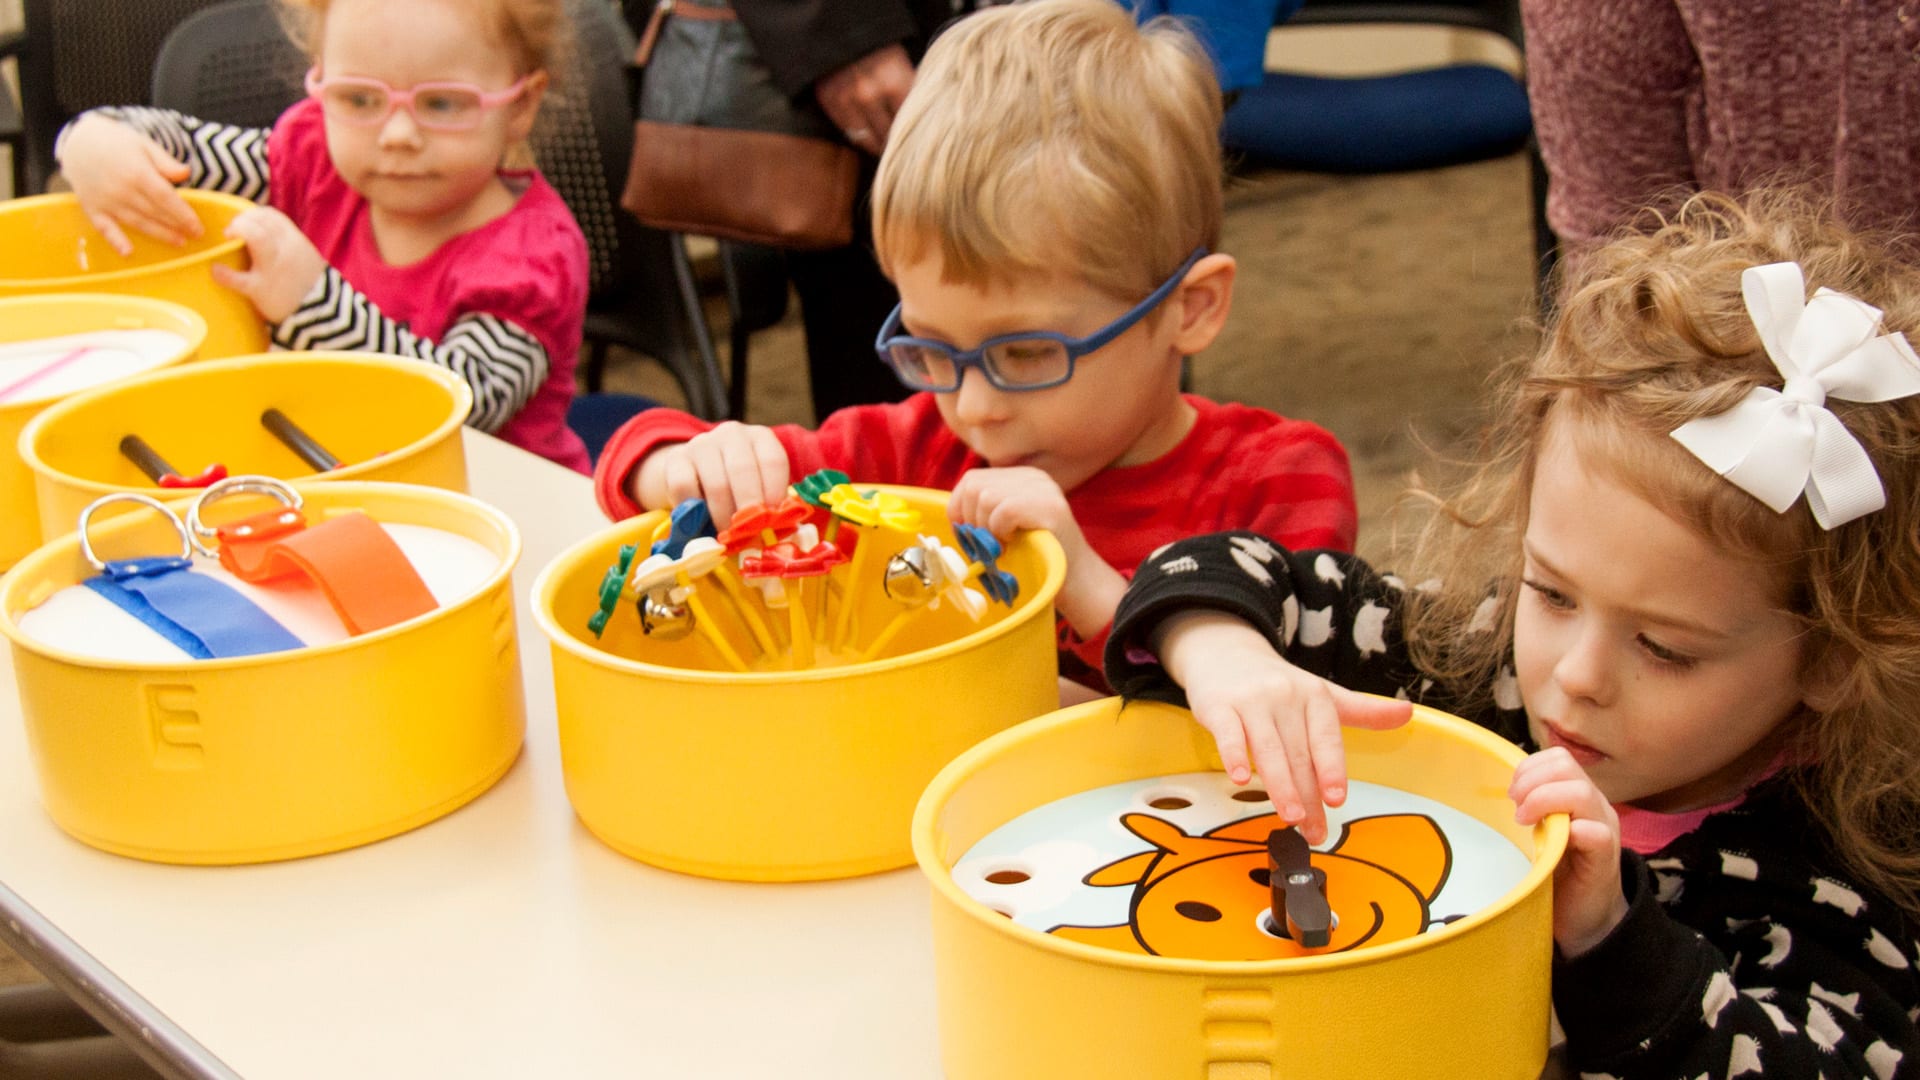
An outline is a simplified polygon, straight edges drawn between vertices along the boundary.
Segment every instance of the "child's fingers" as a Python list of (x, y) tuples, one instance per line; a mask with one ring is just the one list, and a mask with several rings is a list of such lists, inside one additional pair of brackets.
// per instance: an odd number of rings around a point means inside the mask
[[(666, 453), (662, 469), (662, 483), (670, 504), (676, 505), (688, 499), (703, 497), (703, 492), (697, 472), (688, 454), (681, 447), (661, 452)], [(709, 508), (717, 517), (718, 511), (712, 511), (714, 499), (708, 497)]]
[(1330, 696), (1309, 699), (1306, 717), (1306, 739), (1311, 756), (1312, 786), (1306, 789), (1317, 793), (1318, 799), (1329, 805), (1339, 805), (1345, 800), (1347, 787), (1341, 720), (1334, 698)]
[(191, 173), (187, 164), (173, 157), (157, 144), (149, 140), (144, 140), (142, 146), (146, 158), (159, 174), (176, 183), (186, 180)]
[(729, 439), (721, 446), (721, 466), (726, 476), (736, 507), (759, 503), (764, 504), (778, 501), (778, 495), (771, 493), (785, 490), (784, 478), (776, 485), (767, 484), (756, 449), (750, 440), (737, 440)]
[[(1290, 824), (1298, 824), (1311, 843), (1325, 837), (1325, 816), (1314, 780), (1313, 766), (1300, 724), (1283, 718), (1265, 717), (1246, 724), (1247, 741), (1259, 776), (1277, 813)], [(1283, 733), (1280, 728), (1283, 724), (1291, 729)]]
[(1398, 727), (1408, 722), (1412, 714), (1412, 703), (1360, 693), (1331, 683), (1327, 684), (1342, 725), (1374, 730), (1384, 730)]
[(1586, 774), (1565, 748), (1556, 746), (1527, 756), (1516, 768), (1508, 795), (1517, 802), (1525, 792), (1549, 781), (1560, 779), (1584, 779)]
[(695, 475), (697, 488), (706, 501), (716, 527), (723, 529), (729, 525), (740, 504), (734, 493), (721, 455), (717, 448), (701, 444), (696, 440), (686, 444), (686, 463)]
[(1518, 792), (1515, 798), (1516, 808), (1515, 820), (1522, 825), (1533, 825), (1552, 813), (1564, 812), (1578, 819), (1606, 822), (1608, 809), (1604, 798), (1590, 780), (1582, 778), (1553, 778)]
[(254, 275), (248, 271), (242, 271), (221, 263), (214, 263), (211, 267), (211, 274), (216, 283), (239, 292), (247, 293), (252, 285)]
[(88, 218), (94, 227), (113, 250), (123, 256), (129, 255), (132, 250), (131, 242), (119, 225), (112, 217), (104, 213), (89, 213)]
[(1247, 749), (1246, 733), (1237, 713), (1231, 708), (1210, 709), (1203, 706), (1195, 706), (1194, 718), (1213, 735), (1223, 768), (1234, 784), (1244, 784), (1252, 778), (1252, 771)]

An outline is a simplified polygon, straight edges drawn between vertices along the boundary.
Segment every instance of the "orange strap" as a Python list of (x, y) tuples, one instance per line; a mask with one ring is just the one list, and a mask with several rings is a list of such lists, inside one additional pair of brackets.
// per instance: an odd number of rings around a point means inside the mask
[(435, 609), (438, 604), (412, 564), (385, 529), (363, 512), (349, 512), (309, 527), (300, 511), (283, 508), (228, 524), (218, 529), (220, 564), (241, 580), (256, 584), (296, 575), (309, 579), (325, 595), (350, 634), (357, 635), (383, 628)]

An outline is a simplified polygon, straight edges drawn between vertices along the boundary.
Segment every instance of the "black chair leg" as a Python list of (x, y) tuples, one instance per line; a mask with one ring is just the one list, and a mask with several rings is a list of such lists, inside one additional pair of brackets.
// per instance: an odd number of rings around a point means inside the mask
[(751, 330), (740, 322), (736, 313), (734, 322), (730, 329), (730, 364), (728, 394), (729, 418), (744, 420), (746, 413), (746, 398)]
[(675, 282), (689, 322), (700, 361), (701, 377), (687, 382), (689, 412), (704, 419), (717, 420), (728, 418), (720, 413), (726, 406), (727, 395), (724, 388), (718, 385), (718, 366), (711, 329), (708, 323), (683, 236), (676, 233), (669, 236)]
[(594, 339), (589, 344), (588, 356), (583, 376), (586, 391), (590, 393), (600, 393), (603, 387), (605, 368), (610, 344), (604, 339)]

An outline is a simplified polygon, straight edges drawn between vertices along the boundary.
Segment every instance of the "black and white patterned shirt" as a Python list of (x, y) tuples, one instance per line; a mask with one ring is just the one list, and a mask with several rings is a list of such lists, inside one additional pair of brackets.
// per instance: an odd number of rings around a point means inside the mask
[[(1629, 915), (1600, 945), (1573, 961), (1556, 955), (1552, 990), (1571, 1062), (1584, 1079), (1681, 1080), (1746, 1077), (1920, 1078), (1920, 927), (1889, 900), (1851, 880), (1796, 792), (1792, 774), (1779, 774), (1752, 789), (1737, 807), (1708, 816), (1700, 826), (1648, 857), (1624, 851), (1622, 870)], [(1290, 663), (1342, 685), (1446, 708), (1457, 698), (1414, 669), (1400, 631), (1400, 599), (1407, 586), (1348, 553), (1287, 551), (1252, 533), (1228, 533), (1187, 539), (1156, 552), (1140, 565), (1115, 617), (1105, 659), (1109, 682), (1122, 695), (1185, 704), (1185, 695), (1144, 648), (1158, 622), (1176, 611), (1205, 607), (1237, 615), (1258, 629)], [(1467, 718), (1527, 746), (1525, 717), (1507, 671), (1490, 706)]]

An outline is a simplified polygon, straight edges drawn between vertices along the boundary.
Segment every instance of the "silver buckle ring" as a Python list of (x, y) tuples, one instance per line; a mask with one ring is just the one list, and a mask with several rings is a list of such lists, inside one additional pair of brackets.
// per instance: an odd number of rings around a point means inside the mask
[(230, 494), (259, 494), (272, 496), (291, 509), (298, 510), (303, 506), (302, 496), (282, 480), (262, 475), (241, 475), (226, 478), (207, 487), (191, 505), (186, 518), (185, 529), (193, 549), (210, 558), (217, 558), (217, 551), (212, 543), (218, 539), (218, 531), (203, 524), (202, 514), (205, 507)]
[(99, 497), (87, 505), (79, 516), (78, 531), (81, 554), (96, 571), (106, 572), (106, 563), (98, 557), (90, 542), (88, 529), (91, 517), (102, 507), (118, 501), (135, 502), (150, 508), (164, 516), (180, 536), (182, 547), (180, 558), (191, 558), (194, 548), (186, 525), (166, 506), (155, 498), (135, 492), (117, 492)]

